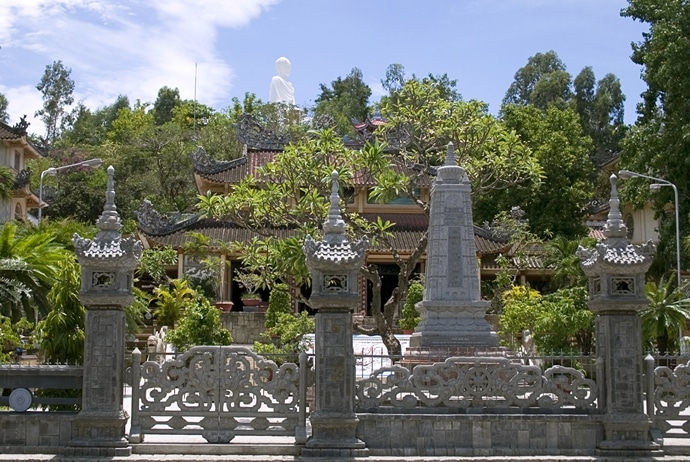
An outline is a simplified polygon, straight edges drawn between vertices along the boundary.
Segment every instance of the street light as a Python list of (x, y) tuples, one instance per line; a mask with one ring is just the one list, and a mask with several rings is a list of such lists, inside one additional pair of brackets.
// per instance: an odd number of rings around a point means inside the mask
[(45, 170), (40, 174), (39, 191), (38, 218), (38, 223), (40, 224), (42, 217), (42, 206), (43, 202), (42, 198), (43, 194), (43, 180), (46, 175), (54, 175), (59, 171), (74, 167), (86, 166), (91, 167), (99, 167), (102, 163), (102, 159), (98, 158), (95, 158), (72, 164), (62, 166), (58, 167), (52, 167)]
[(619, 177), (623, 179), (640, 178), (646, 178), (658, 182), (650, 185), (650, 191), (658, 191), (661, 187), (668, 186), (672, 187), (674, 192), (675, 225), (676, 248), (677, 284), (679, 288), (681, 285), (681, 256), (680, 243), (679, 220), (679, 200), (677, 187), (672, 183), (666, 180), (626, 170), (620, 170), (618, 173)]

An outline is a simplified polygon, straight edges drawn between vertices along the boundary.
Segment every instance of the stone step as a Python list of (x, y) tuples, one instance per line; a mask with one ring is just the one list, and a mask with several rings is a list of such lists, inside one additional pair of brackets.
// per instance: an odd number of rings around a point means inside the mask
[(299, 456), (303, 446), (292, 443), (269, 443), (256, 441), (256, 442), (243, 444), (241, 443), (219, 444), (197, 443), (140, 443), (131, 445), (133, 455), (203, 455), (226, 456), (231, 455), (236, 456), (240, 455), (251, 456), (284, 456), (288, 457)]

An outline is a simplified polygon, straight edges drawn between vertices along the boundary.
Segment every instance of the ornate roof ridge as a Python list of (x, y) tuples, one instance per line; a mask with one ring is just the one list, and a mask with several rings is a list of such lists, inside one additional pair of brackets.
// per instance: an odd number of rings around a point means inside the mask
[(211, 158), (206, 152), (202, 146), (198, 146), (196, 152), (189, 154), (192, 159), (194, 172), (203, 175), (207, 175), (216, 174), (243, 165), (247, 163), (247, 157), (243, 156), (229, 161), (218, 161)]
[(239, 140), (246, 145), (248, 149), (257, 150), (278, 151), (282, 151), (290, 141), (289, 135), (285, 134), (280, 134), (272, 130), (267, 129), (257, 121), (251, 114), (243, 113), (237, 125), (237, 132)]
[(193, 215), (189, 217), (184, 217), (180, 214), (166, 215), (162, 214), (155, 210), (151, 202), (147, 199), (142, 202), (140, 208), (136, 211), (138, 228), (146, 234), (154, 236), (162, 236), (174, 233), (199, 221), (199, 215)]

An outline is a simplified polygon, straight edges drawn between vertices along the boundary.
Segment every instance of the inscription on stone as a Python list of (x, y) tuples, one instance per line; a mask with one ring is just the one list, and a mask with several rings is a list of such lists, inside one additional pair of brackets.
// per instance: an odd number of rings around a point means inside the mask
[(464, 211), (463, 211), (462, 207), (458, 207), (446, 206), (444, 209), (444, 225), (456, 225), (462, 222), (463, 215)]
[(448, 244), (447, 248), (448, 268), (448, 287), (463, 287), (462, 243), (462, 227), (448, 227)]

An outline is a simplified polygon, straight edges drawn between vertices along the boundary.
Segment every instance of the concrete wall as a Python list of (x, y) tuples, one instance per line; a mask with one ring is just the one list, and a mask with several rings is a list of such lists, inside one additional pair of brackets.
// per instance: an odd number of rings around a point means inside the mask
[(604, 439), (602, 415), (535, 414), (388, 414), (358, 413), (357, 437), (365, 442), (371, 456), (396, 456), (400, 457), (427, 456), (530, 456), (545, 455), (586, 456), (595, 454), (597, 443)]
[(256, 341), (261, 341), (260, 334), (265, 331), (265, 313), (255, 312), (222, 312), (221, 319), (223, 326), (231, 332), (234, 344), (241, 345), (251, 345)]

